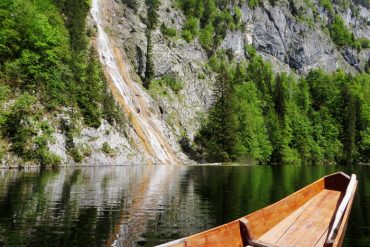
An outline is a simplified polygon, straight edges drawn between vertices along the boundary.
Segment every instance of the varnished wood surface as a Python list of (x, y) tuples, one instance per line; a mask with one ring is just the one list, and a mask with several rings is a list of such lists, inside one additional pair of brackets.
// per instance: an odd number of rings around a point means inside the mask
[(242, 218), (220, 226), (171, 243), (160, 245), (162, 247), (172, 246), (179, 247), (189, 247), (193, 246), (206, 247), (236, 247), (241, 246), (268, 247), (290, 247), (297, 246), (301, 247), (322, 246), (327, 246), (340, 247), (342, 243), (357, 184), (357, 182), (353, 193), (340, 225), (337, 237), (332, 245), (325, 244), (331, 223), (338, 207), (344, 195), (349, 182), (349, 176), (343, 173), (336, 173), (318, 180), (285, 198), (269, 206), (248, 215)]
[(280, 246), (293, 247), (293, 246), (312, 247), (318, 243), (328, 228), (340, 198), (341, 192), (339, 191), (328, 190), (324, 189), (304, 205), (274, 227), (260, 238), (263, 241)]
[(259, 239), (265, 242), (272, 243), (276, 243), (284, 234), (295, 221), (297, 221), (298, 217), (300, 217), (304, 211), (310, 204), (313, 199), (311, 199), (306, 203), (286, 218), (275, 226), (270, 230), (260, 237)]
[(302, 206), (321, 191), (325, 188), (325, 182), (324, 178), (323, 178), (311, 184), (273, 204), (246, 216), (250, 223), (249, 226), (251, 233), (251, 238), (257, 239), (267, 232), (273, 227), (291, 214)]

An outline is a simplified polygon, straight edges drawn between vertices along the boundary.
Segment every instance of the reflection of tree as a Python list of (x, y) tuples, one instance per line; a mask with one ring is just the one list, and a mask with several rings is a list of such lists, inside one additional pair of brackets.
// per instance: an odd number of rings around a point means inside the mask
[[(79, 169), (73, 170), (30, 172), (18, 172), (16, 177), (10, 172), (6, 175), (7, 179), (0, 179), (0, 188), (6, 188), (6, 194), (0, 198), (0, 246), (16, 245), (19, 246), (104, 246), (106, 241), (111, 235), (113, 228), (117, 223), (118, 216), (127, 203), (123, 193), (119, 193), (120, 198), (116, 202), (112, 204), (110, 196), (102, 194), (100, 198), (101, 203), (89, 206), (82, 206), (73, 189), (79, 187), (83, 192), (85, 186), (93, 181), (93, 177), (84, 176)], [(113, 185), (108, 182), (113, 177), (112, 174), (107, 174), (102, 180), (101, 186), (103, 190), (109, 191)], [(55, 188), (52, 188), (54, 182)], [(60, 189), (60, 193), (56, 193)]]
[(5, 196), (0, 202), (0, 241), (5, 245), (26, 245), (28, 238), (32, 233), (28, 228), (28, 226), (37, 225), (41, 218), (48, 217), (46, 211), (48, 207), (48, 200), (45, 194), (45, 188), (49, 181), (54, 177), (56, 173), (52, 171), (47, 172), (41, 171), (37, 173), (20, 172), (14, 181), (12, 181), (7, 189), (7, 192)]
[[(0, 246), (14, 245), (27, 246), (103, 246), (113, 242), (118, 234), (122, 234), (122, 246), (129, 246), (133, 244), (150, 246), (193, 234), (213, 227), (245, 215), (270, 204), (286, 196), (325, 175), (340, 170), (358, 175), (358, 192), (355, 199), (348, 227), (344, 246), (369, 246), (370, 237), (370, 213), (369, 209), (370, 195), (370, 168), (365, 166), (352, 167), (324, 166), (230, 166), (226, 167), (216, 166), (191, 166), (177, 168), (154, 167), (118, 168), (92, 168), (77, 170), (44, 171), (40, 172), (14, 172), (0, 173)], [(154, 174), (160, 168), (162, 172), (155, 183), (149, 183)], [(122, 232), (122, 226), (127, 226), (127, 232)], [(168, 179), (162, 179), (166, 175)]]

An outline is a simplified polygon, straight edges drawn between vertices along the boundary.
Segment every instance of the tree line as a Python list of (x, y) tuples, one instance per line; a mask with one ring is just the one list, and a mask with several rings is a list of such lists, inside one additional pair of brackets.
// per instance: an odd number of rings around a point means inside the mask
[(340, 71), (332, 73), (327, 73), (320, 69), (313, 70), (301, 78), (283, 73), (274, 74), (269, 63), (265, 62), (252, 48), (248, 46), (248, 52), (251, 58), (248, 64), (244, 63), (235, 64), (222, 52), (214, 55), (211, 66), (218, 74), (213, 95), (213, 104), (205, 121), (194, 141), (193, 149), (195, 158), (211, 162), (245, 161), (254, 163), (283, 164), (331, 164), (335, 163), (350, 164), (357, 162), (369, 162), (370, 156), (370, 75), (365, 73), (354, 76)]

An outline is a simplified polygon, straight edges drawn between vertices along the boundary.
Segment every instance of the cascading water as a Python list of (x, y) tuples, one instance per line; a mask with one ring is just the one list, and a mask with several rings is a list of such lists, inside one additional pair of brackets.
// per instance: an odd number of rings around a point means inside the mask
[(99, 0), (93, 0), (92, 3), (91, 13), (97, 25), (97, 35), (96, 44), (100, 61), (105, 67), (105, 71), (109, 76), (109, 78), (119, 95), (114, 95), (121, 98), (117, 99), (120, 103), (131, 122), (132, 126), (139, 138), (140, 142), (138, 145), (142, 146), (148, 156), (156, 159), (160, 162), (168, 164), (174, 164), (179, 162), (170, 145), (164, 136), (161, 130), (161, 123), (158, 111), (153, 114), (150, 110), (152, 108), (150, 97), (140, 86), (131, 80), (125, 64), (120, 50), (112, 45), (112, 43), (104, 30), (101, 15), (101, 8)]

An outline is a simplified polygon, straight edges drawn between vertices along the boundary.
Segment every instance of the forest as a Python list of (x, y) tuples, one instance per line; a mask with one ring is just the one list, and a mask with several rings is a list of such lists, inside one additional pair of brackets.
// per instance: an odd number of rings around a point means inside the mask
[[(0, 110), (0, 160), (6, 152), (13, 152), (26, 161), (35, 161), (43, 165), (56, 164), (60, 163), (60, 158), (48, 150), (47, 143), (52, 141), (52, 133), (59, 125), (67, 137), (67, 145), (68, 153), (77, 161), (81, 159), (83, 154), (75, 146), (73, 139), (76, 129), (75, 124), (81, 117), (87, 126), (99, 127), (103, 118), (112, 123), (123, 123), (123, 117), (107, 87), (94, 49), (89, 39), (93, 34), (91, 30), (86, 30), (86, 17), (91, 5), (87, 0), (37, 0), (33, 1), (13, 0), (5, 0), (0, 2), (0, 102), (2, 106)], [(62, 121), (55, 123), (49, 120), (61, 114), (68, 115), (69, 121)]]
[(353, 164), (357, 162), (368, 163), (370, 156), (370, 75), (366, 73), (355, 75), (348, 74), (342, 71), (327, 73), (320, 69), (313, 70), (301, 78), (283, 73), (273, 74), (271, 63), (266, 62), (256, 52), (254, 48), (249, 46), (246, 50), (250, 57), (249, 64), (237, 63), (233, 62), (225, 53), (220, 52), (211, 57), (210, 65), (218, 74), (213, 95), (213, 105), (205, 122), (195, 140), (194, 148), (198, 154), (198, 159), (203, 159), (211, 162), (228, 161), (243, 161), (266, 164)]

